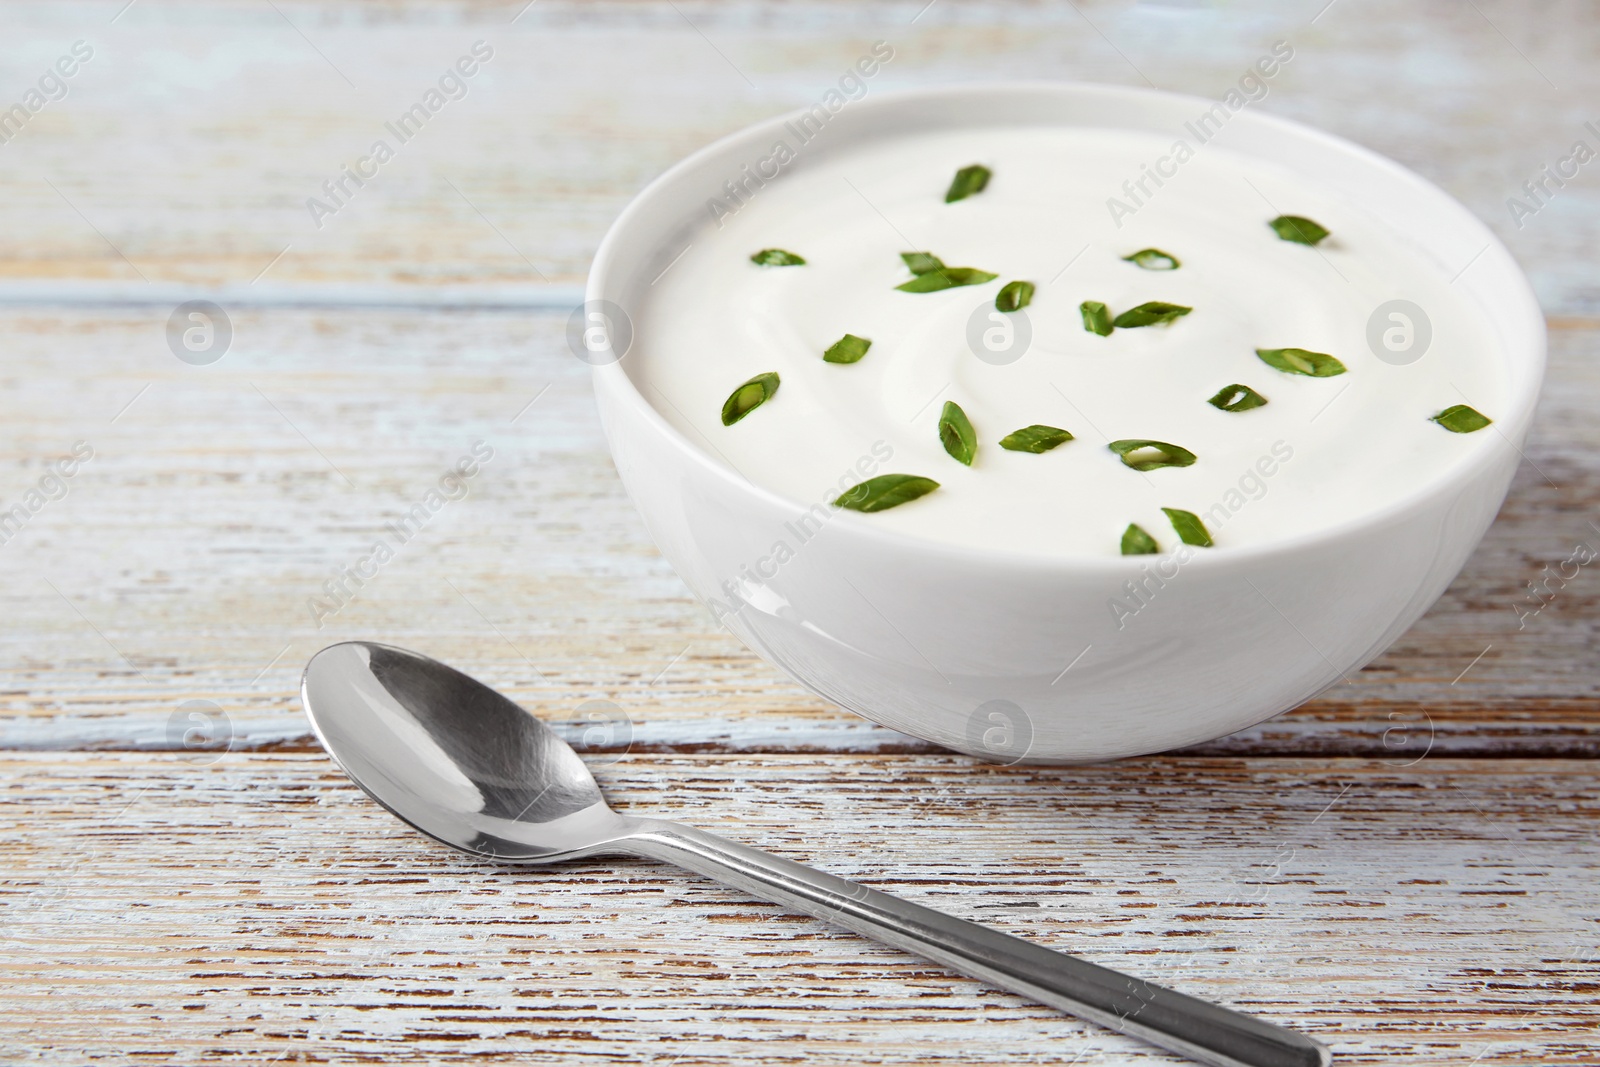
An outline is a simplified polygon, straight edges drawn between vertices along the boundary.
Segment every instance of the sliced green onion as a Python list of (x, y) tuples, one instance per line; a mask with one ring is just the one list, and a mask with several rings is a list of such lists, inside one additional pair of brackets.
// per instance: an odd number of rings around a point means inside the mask
[(942, 260), (930, 253), (917, 251), (919, 252), (904, 252), (900, 254), (901, 258), (914, 275), (922, 275), (937, 270), (944, 269), (945, 265)]
[(1467, 405), (1460, 404), (1447, 408), (1430, 419), (1450, 431), (1456, 433), (1472, 433), (1489, 425), (1494, 421)]
[(1074, 439), (1070, 432), (1056, 427), (1038, 424), (1034, 424), (1008, 434), (999, 442), (1002, 448), (1013, 451), (1021, 451), (1039, 454), (1046, 452)]
[(779, 388), (780, 380), (777, 372), (767, 372), (753, 377), (734, 390), (723, 406), (721, 415), (722, 423), (727, 426), (734, 424), (772, 397)]
[(946, 194), (945, 202), (949, 203), (961, 200), (978, 193), (984, 190), (992, 174), (989, 169), (981, 165), (974, 164), (958, 170)]
[(1331, 377), (1346, 373), (1346, 367), (1334, 356), (1298, 348), (1256, 349), (1256, 353), (1261, 360), (1271, 366), (1284, 372), (1315, 377)]
[(1030, 281), (1018, 280), (1006, 283), (995, 297), (994, 307), (1001, 312), (1014, 312), (1029, 305), (1035, 293), (1035, 286)]
[(1233, 412), (1248, 410), (1266, 405), (1267, 399), (1248, 386), (1236, 383), (1224, 387), (1206, 402), (1221, 410)]
[(1155, 248), (1146, 248), (1124, 257), (1124, 261), (1132, 262), (1145, 270), (1176, 270), (1182, 265), (1174, 256)]
[(1192, 308), (1165, 302), (1154, 301), (1141, 304), (1118, 315), (1112, 322), (1112, 326), (1119, 328), (1134, 328), (1169, 323), (1191, 312)]
[(1136, 524), (1130, 524), (1124, 532), (1121, 539), (1121, 555), (1156, 554), (1160, 552), (1159, 544), (1144, 530)]
[(1269, 225), (1281, 240), (1314, 246), (1330, 235), (1330, 231), (1314, 221), (1304, 217), (1285, 215), (1272, 219)]
[(779, 248), (766, 248), (750, 256), (751, 261), (762, 266), (783, 266), (804, 265), (807, 260), (796, 254)]
[(940, 483), (924, 477), (904, 474), (886, 474), (872, 478), (853, 487), (833, 501), (834, 506), (870, 513), (886, 510), (919, 498), (938, 488)]
[(1085, 301), (1079, 306), (1085, 330), (1106, 337), (1112, 333), (1113, 327), (1108, 308), (1104, 303), (1096, 301)]
[(1188, 467), (1197, 460), (1195, 454), (1179, 446), (1165, 442), (1143, 439), (1125, 439), (1110, 442), (1108, 448), (1120, 456), (1126, 466), (1142, 472), (1167, 467)]
[(917, 275), (909, 281), (895, 287), (899, 290), (911, 293), (929, 293), (957, 287), (981, 284), (996, 279), (997, 274), (970, 267), (941, 267)]
[(823, 357), (824, 361), (841, 364), (857, 363), (865, 355), (872, 344), (871, 340), (847, 333), (838, 341), (825, 350)]
[(1214, 543), (1206, 528), (1200, 518), (1192, 512), (1183, 510), (1163, 507), (1161, 510), (1165, 513), (1182, 541), (1187, 544), (1204, 547), (1211, 547)]
[(970, 466), (974, 460), (977, 448), (977, 435), (970, 421), (961, 408), (953, 402), (945, 402), (938, 427), (941, 441), (947, 453), (963, 464)]

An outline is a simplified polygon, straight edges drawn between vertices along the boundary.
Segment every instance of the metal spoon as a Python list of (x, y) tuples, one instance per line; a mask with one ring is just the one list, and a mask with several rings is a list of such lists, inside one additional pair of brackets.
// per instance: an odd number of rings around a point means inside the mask
[(312, 658), (302, 679), (302, 699), (316, 734), (339, 765), (372, 798), (418, 830), (458, 850), (507, 863), (541, 864), (597, 855), (620, 854), (662, 860), (946, 965), (952, 969), (1216, 1067), (1322, 1067), (1332, 1060), (1327, 1048), (1306, 1036), (680, 824), (617, 814), (609, 808), (588, 769), (575, 752), (540, 720), (497, 692), (438, 661), (392, 646), (353, 641), (328, 647)]

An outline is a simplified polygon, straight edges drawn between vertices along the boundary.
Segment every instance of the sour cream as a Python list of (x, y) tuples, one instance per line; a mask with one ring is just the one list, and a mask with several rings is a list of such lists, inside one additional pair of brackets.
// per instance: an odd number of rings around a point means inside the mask
[[(1111, 130), (1029, 127), (913, 134), (828, 159), (803, 160), (716, 223), (710, 217), (637, 308), (628, 369), (648, 400), (691, 441), (750, 480), (807, 508), (876, 473), (931, 477), (941, 488), (909, 504), (848, 519), (939, 542), (1027, 554), (1116, 555), (1124, 528), (1135, 522), (1170, 552), (1180, 541), (1162, 508), (1188, 510), (1204, 520), (1218, 551), (1303, 534), (1383, 508), (1486, 447), (1504, 446), (1495, 428), (1456, 435), (1429, 420), (1444, 408), (1466, 403), (1493, 419), (1508, 386), (1481, 315), (1450, 288), (1453, 270), (1309, 177), (1208, 144), (1165, 166), (1161, 185), (1147, 177), (1152, 162), (1172, 155), (1170, 138)], [(999, 275), (992, 283), (922, 294), (895, 290), (912, 276), (899, 255), (916, 250)], [(1084, 329), (1079, 304), (1093, 300), (1117, 313), (1152, 300), (1194, 308), (1174, 323), (1097, 335)], [(1193, 466), (1137, 472), (1106, 447), (1125, 438), (1173, 442), (1198, 456)], [(1291, 347), (1332, 354), (1348, 371), (1325, 379), (1288, 374), (1260, 361), (1255, 349)], [(937, 426), (946, 401), (960, 405), (978, 432), (978, 453), (970, 468), (945, 453)], [(721, 407), (735, 387), (763, 371), (780, 375), (779, 391), (733, 426), (722, 425)], [(1001, 437), (1034, 423), (1067, 429), (1076, 439), (1041, 455), (1001, 449)], [(1283, 214), (1313, 218), (1333, 234), (1315, 248), (1279, 239), (1267, 222)], [(956, 170), (977, 162), (993, 171), (985, 191), (948, 205), (943, 196)], [(1269, 403), (1240, 413), (1220, 410), (1206, 400), (1234, 383), (1251, 387)], [(821, 354), (846, 333), (871, 339), (871, 350), (856, 364), (825, 363)], [(1013, 279), (1035, 284), (1033, 302), (1019, 314), (994, 311), (995, 293)], [(1151, 246), (1178, 258), (1179, 270), (1146, 270), (1122, 258)], [(804, 266), (758, 267), (749, 256), (770, 247), (804, 256)], [(1423, 312), (1382, 310), (1399, 299)]]

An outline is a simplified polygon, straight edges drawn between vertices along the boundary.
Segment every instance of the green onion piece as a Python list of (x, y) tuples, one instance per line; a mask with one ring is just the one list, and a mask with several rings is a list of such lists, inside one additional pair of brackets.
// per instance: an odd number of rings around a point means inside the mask
[(997, 274), (968, 267), (941, 267), (919, 274), (911, 280), (896, 287), (898, 290), (913, 293), (929, 293), (957, 287), (981, 284), (996, 279)]
[(1453, 433), (1472, 433), (1489, 425), (1494, 421), (1467, 405), (1460, 404), (1447, 408), (1430, 419)]
[(939, 258), (927, 252), (904, 252), (899, 255), (914, 275), (922, 275), (937, 270), (944, 269), (945, 265)]
[(1085, 330), (1106, 337), (1112, 333), (1113, 327), (1108, 308), (1104, 303), (1096, 301), (1085, 301), (1079, 306)]
[(1226, 386), (1209, 399), (1208, 403), (1221, 410), (1233, 412), (1242, 411), (1267, 405), (1267, 399), (1246, 385), (1236, 383)]
[(1126, 466), (1142, 472), (1167, 467), (1188, 467), (1197, 460), (1195, 454), (1177, 445), (1154, 440), (1126, 439), (1109, 442), (1108, 448), (1119, 455)]
[(882, 511), (919, 498), (938, 488), (939, 483), (928, 478), (904, 474), (886, 474), (872, 478), (853, 487), (833, 501), (834, 506), (870, 513)]
[(727, 426), (734, 424), (772, 397), (779, 388), (780, 380), (777, 372), (767, 372), (753, 377), (734, 390), (723, 406), (721, 416), (723, 424)]
[(1115, 328), (1133, 328), (1168, 323), (1190, 313), (1193, 308), (1169, 303), (1156, 301), (1143, 303), (1118, 315), (1111, 323)]
[(1158, 543), (1143, 529), (1135, 524), (1130, 524), (1124, 532), (1121, 539), (1121, 555), (1159, 554), (1160, 550)]
[(945, 202), (949, 203), (961, 200), (983, 191), (993, 173), (983, 165), (974, 164), (958, 170), (946, 194)]
[(1211, 547), (1214, 543), (1202, 521), (1194, 513), (1183, 510), (1163, 507), (1162, 510), (1168, 517), (1181, 540), (1187, 544), (1204, 547)]
[(841, 364), (849, 364), (857, 362), (863, 358), (872, 344), (871, 340), (848, 333), (824, 351), (823, 357), (824, 361)]
[(1060, 428), (1038, 424), (1034, 424), (1015, 431), (1001, 439), (1000, 446), (1008, 450), (1041, 454), (1074, 439), (1070, 432)]
[(1330, 231), (1314, 221), (1303, 217), (1284, 215), (1271, 220), (1269, 224), (1280, 239), (1313, 247), (1330, 235)]
[(1346, 373), (1346, 367), (1334, 356), (1298, 348), (1256, 349), (1256, 353), (1262, 361), (1275, 368), (1285, 372), (1315, 377), (1331, 377)]
[(1145, 270), (1177, 270), (1181, 265), (1177, 258), (1163, 251), (1153, 248), (1146, 248), (1124, 257), (1124, 261), (1132, 262)]
[(752, 262), (762, 266), (781, 266), (804, 265), (807, 260), (796, 254), (779, 248), (768, 248), (753, 254), (750, 258)]
[(1020, 280), (1010, 282), (1003, 286), (996, 297), (994, 305), (1000, 312), (1014, 312), (1029, 305), (1035, 292), (1035, 286), (1031, 282)]
[(953, 402), (945, 402), (939, 423), (940, 438), (946, 452), (961, 463), (970, 466), (974, 460), (977, 448), (977, 438), (974, 428), (962, 409)]

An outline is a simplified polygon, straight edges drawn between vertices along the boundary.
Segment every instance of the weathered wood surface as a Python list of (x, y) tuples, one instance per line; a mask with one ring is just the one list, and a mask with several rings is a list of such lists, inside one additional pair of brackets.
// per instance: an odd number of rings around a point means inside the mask
[[(0, 952), (0, 1054), (9, 1061), (301, 1062), (740, 1063), (1175, 1063), (1123, 1038), (670, 868), (593, 861), (525, 872), (473, 863), (402, 828), (318, 755), (233, 754), (205, 767), (160, 754), (36, 754), (4, 761), (0, 830), (8, 855)], [(1596, 764), (1590, 761), (1426, 761), (1406, 769), (1360, 761), (1158, 759), (1073, 770), (980, 767), (960, 756), (630, 756), (598, 773), (621, 807), (675, 817), (1133, 973), (1308, 1029), (1350, 1064), (1593, 1064), (1600, 978)]]
[[(312, 744), (295, 693), (299, 669), (314, 650), (337, 639), (381, 637), (457, 662), (560, 721), (589, 699), (613, 700), (631, 717), (635, 751), (928, 751), (928, 746), (859, 721), (785, 681), (710, 619), (655, 552), (610, 467), (582, 365), (563, 346), (564, 313), (243, 310), (235, 314), (235, 349), (211, 367), (182, 365), (164, 348), (164, 311), (0, 310), (0, 343), (10, 368), (11, 503), (49, 461), (83, 438), (96, 448), (64, 499), (47, 504), (0, 553), (6, 626), (0, 743), (10, 747), (170, 746), (169, 722), (186, 700), (207, 699), (225, 710), (239, 745)], [(1299, 711), (1209, 747), (1211, 751), (1416, 757), (1423, 753), (1593, 755), (1600, 746), (1600, 578), (1587, 566), (1535, 616), (1527, 585), (1556, 570), (1578, 541), (1600, 548), (1599, 326), (1567, 321), (1554, 331), (1550, 380), (1524, 466), (1504, 511), (1461, 577), (1428, 616), (1375, 664)], [(448, 504), (342, 611), (318, 624), (308, 603), (480, 438), (496, 449), (462, 500)]]
[[(1600, 116), (1599, 23), (1583, 0), (1541, 3), (1354, 0), (1206, 4), (901, 2), (870, 5), (828, 0), (765, 6), (750, 3), (398, 2), (260, 4), (239, 0), (120, 0), (35, 1), (0, 9), (8, 104), (77, 39), (96, 49), (62, 100), (50, 103), (0, 153), (0, 182), (8, 192), (0, 232), (0, 279), (245, 285), (265, 271), (265, 283), (577, 283), (603, 230), (634, 191), (687, 152), (756, 119), (815, 102), (876, 39), (890, 42), (896, 56), (870, 84), (870, 93), (958, 79), (1037, 78), (1144, 84), (1218, 99), (1276, 39), (1296, 49), (1257, 107), (1352, 138), (1413, 167), (1463, 200), (1500, 233), (1529, 268), (1547, 310), (1559, 315), (1600, 312), (1591, 251), (1600, 242), (1599, 177), (1586, 167), (1518, 228), (1505, 203), (1546, 164), (1554, 165)], [(496, 50), (467, 88), (403, 146), (384, 130), (478, 39)], [(387, 135), (396, 155), (319, 230), (305, 201)]]
[[(333, 4), (107, 0), (0, 7), (0, 105), (8, 105), (78, 39), (96, 54), (0, 153), (0, 506), (12, 505), (79, 439), (96, 454), (0, 551), (0, 1058), (8, 1062), (757, 1062), (1168, 1062), (1171, 1058), (670, 870), (589, 863), (538, 873), (488, 869), (429, 846), (361, 797), (315, 749), (294, 696), (299, 667), (323, 643), (380, 637), (443, 657), (498, 685), (590, 746), (613, 796), (1317, 1033), (1352, 1063), (1594, 1063), (1600, 963), (1595, 885), (1600, 725), (1600, 563), (1549, 581), (1580, 542), (1600, 549), (1599, 163), (1590, 163), (1518, 227), (1505, 201), (1598, 123), (1600, 22), (1580, 3), (1259, 4), (689, 3)], [(1280, 37), (1297, 48), (1260, 108), (1344, 134), (1410, 165), (1462, 199), (1501, 234), (1529, 271), (1553, 327), (1550, 381), (1513, 493), (1484, 543), (1439, 605), (1370, 668), (1290, 715), (1203, 747), (1204, 753), (1069, 770), (983, 767), (860, 720), (804, 693), (714, 625), (651, 547), (606, 458), (583, 367), (565, 351), (562, 328), (595, 243), (629, 195), (687, 151), (757, 118), (813, 101), (877, 38), (897, 49), (871, 92), (963, 78), (1042, 77), (1143, 84), (1216, 97)], [(319, 230), (304, 203), (479, 38), (496, 53), (455, 100)], [(344, 609), (317, 627), (307, 602), (480, 438), (496, 456)], [(225, 304), (236, 332), (230, 352), (211, 367), (178, 363), (163, 334), (175, 303), (203, 295)], [(215, 750), (183, 751), (194, 700), (214, 704)], [(615, 702), (627, 726), (599, 739), (581, 723), (580, 704)]]

